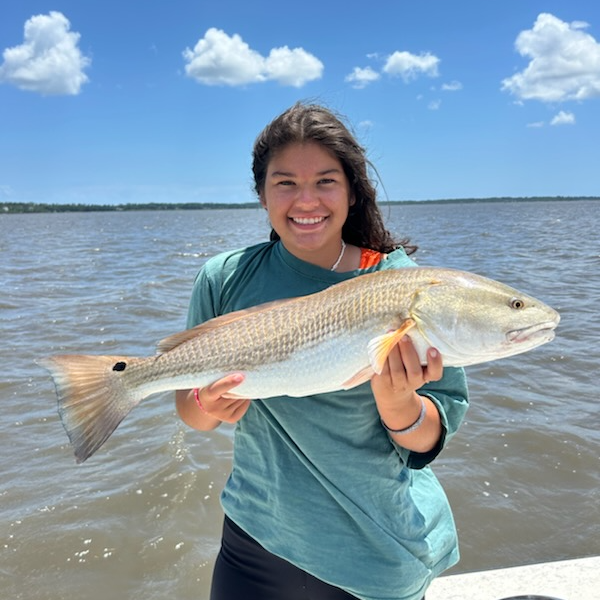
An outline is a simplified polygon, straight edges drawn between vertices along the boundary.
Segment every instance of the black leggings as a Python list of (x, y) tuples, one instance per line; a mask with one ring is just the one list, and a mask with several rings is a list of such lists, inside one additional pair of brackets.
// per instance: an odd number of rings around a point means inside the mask
[(210, 600), (358, 600), (355, 596), (322, 581), (266, 550), (232, 521), (225, 516), (221, 549), (216, 561), (213, 576)]
[(210, 600), (357, 600), (355, 596), (349, 594), (316, 578), (266, 550), (232, 521), (225, 517), (221, 550), (216, 561), (213, 576)]

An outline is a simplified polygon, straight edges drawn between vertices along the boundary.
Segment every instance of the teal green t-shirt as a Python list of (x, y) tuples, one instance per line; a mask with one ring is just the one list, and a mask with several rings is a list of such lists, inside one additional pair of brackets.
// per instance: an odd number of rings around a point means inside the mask
[[(322, 580), (343, 589), (363, 600), (421, 600), (431, 580), (459, 560), (456, 530), (446, 495), (428, 465), (457, 430), (469, 404), (463, 369), (446, 368), (442, 380), (426, 385), (420, 392), (430, 397), (439, 409), (445, 432), (438, 448), (427, 454), (412, 453), (394, 443), (381, 425), (369, 382), (351, 390), (299, 398), (256, 399), (236, 426), (232, 472), (221, 495), (224, 512), (263, 547)], [(393, 252), (376, 267), (344, 273), (333, 272), (302, 261), (290, 254), (280, 242), (270, 242), (212, 257), (200, 271), (194, 287), (188, 317), (189, 328), (215, 316), (273, 300), (314, 293), (339, 282), (371, 271), (415, 266), (402, 249)]]

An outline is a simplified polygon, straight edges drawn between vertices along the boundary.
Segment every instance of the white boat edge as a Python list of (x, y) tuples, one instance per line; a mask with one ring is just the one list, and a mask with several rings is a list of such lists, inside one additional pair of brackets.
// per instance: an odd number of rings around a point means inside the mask
[(600, 600), (600, 556), (534, 564), (500, 569), (441, 576), (432, 583), (426, 595), (426, 600), (500, 600), (521, 596), (544, 596), (558, 600)]

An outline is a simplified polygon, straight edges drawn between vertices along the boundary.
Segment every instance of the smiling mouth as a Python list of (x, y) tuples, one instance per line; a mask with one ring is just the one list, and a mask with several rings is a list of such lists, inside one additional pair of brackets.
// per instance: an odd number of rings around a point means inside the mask
[(308, 217), (304, 218), (296, 217), (291, 217), (290, 220), (297, 224), (302, 225), (313, 225), (318, 224), (325, 221), (326, 217)]

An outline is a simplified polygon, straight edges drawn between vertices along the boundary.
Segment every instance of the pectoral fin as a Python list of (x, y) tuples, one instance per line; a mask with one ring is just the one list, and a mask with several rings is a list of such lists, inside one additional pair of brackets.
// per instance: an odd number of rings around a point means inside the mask
[(388, 356), (393, 348), (411, 328), (417, 324), (414, 320), (409, 318), (404, 321), (398, 329), (372, 339), (368, 345), (368, 350), (369, 358), (373, 371), (377, 374), (381, 373)]
[(346, 390), (351, 389), (368, 381), (369, 381), (374, 374), (374, 372), (370, 365), (358, 372), (349, 379), (342, 384), (342, 389)]

